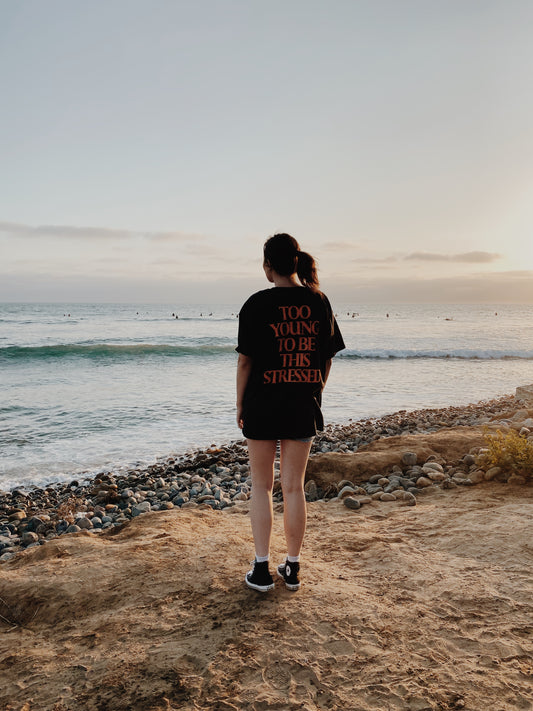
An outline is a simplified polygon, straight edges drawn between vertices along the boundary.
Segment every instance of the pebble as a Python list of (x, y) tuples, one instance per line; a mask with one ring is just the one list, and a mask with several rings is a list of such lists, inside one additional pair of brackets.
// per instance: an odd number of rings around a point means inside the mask
[(525, 477), (515, 474), (513, 474), (508, 478), (507, 483), (510, 484), (518, 484), (522, 485), (526, 483), (526, 481)]
[(423, 472), (428, 473), (434, 471), (441, 473), (445, 472), (444, 471), (442, 465), (441, 465), (436, 462), (432, 461), (428, 461), (423, 465), (422, 470)]
[(475, 471), (471, 473), (469, 477), (473, 484), (477, 484), (482, 482), (485, 481), (485, 472), (482, 470), (475, 470)]
[(22, 538), (22, 542), (24, 545), (28, 545), (32, 543), (36, 542), (40, 539), (39, 538), (37, 534), (29, 531), (27, 531), (23, 533)]
[(78, 529), (87, 530), (93, 528), (93, 524), (90, 519), (89, 519), (85, 517), (81, 517), (76, 520), (76, 525), (80, 528)]
[(426, 477), (432, 481), (432, 482), (436, 482), (446, 480), (447, 476), (444, 472), (433, 470), (435, 471), (429, 470), (426, 473)]
[(344, 499), (346, 497), (350, 496), (355, 493), (355, 489), (354, 487), (350, 485), (345, 485), (339, 492), (338, 496), (340, 499)]
[(379, 498), (382, 501), (394, 501), (396, 500), (396, 496), (392, 493), (382, 493)]
[(448, 489), (455, 488), (457, 487), (457, 483), (450, 478), (447, 479), (445, 479), (440, 486), (444, 489)]
[(139, 503), (132, 508), (132, 517), (136, 517), (151, 510), (151, 505), (148, 501), (144, 501)]
[(484, 479), (487, 481), (491, 481), (492, 480), (496, 477), (501, 474), (502, 471), (500, 467), (491, 467), (486, 471), (484, 475)]
[[(0, 560), (8, 560), (22, 548), (34, 547), (67, 533), (86, 531), (101, 532), (120, 525), (145, 512), (178, 508), (227, 509), (250, 499), (251, 480), (246, 446), (242, 440), (222, 447), (215, 446), (159, 461), (144, 469), (102, 473), (88, 481), (74, 480), (70, 482), (0, 493)], [(465, 454), (462, 461), (445, 467), (434, 455), (422, 464), (415, 452), (404, 452), (390, 471), (372, 475), (360, 485), (346, 479), (324, 491), (312, 480), (305, 484), (306, 499), (310, 501), (339, 497), (346, 506), (356, 509), (374, 500), (393, 501), (398, 500), (413, 506), (420, 491), (439, 482), (443, 489), (472, 484), (479, 479), (475, 465), (479, 449)], [(511, 396), (471, 406), (395, 413), (380, 418), (329, 426), (315, 438), (311, 453), (336, 451), (352, 452), (377, 439), (401, 434), (434, 431), (444, 427), (479, 424), (496, 418), (499, 412), (510, 410), (515, 403)], [(282, 494), (279, 478), (279, 466), (276, 461), (274, 497), (277, 507), (282, 506)], [(497, 467), (485, 472), (484, 479), (496, 478), (504, 482), (508, 479)], [(533, 418), (528, 423), (523, 414), (514, 423), (533, 432)], [(510, 477), (510, 483), (521, 483), (522, 477)]]
[(419, 488), (424, 488), (432, 485), (432, 480), (426, 477), (423, 476), (418, 478), (416, 482), (416, 486)]

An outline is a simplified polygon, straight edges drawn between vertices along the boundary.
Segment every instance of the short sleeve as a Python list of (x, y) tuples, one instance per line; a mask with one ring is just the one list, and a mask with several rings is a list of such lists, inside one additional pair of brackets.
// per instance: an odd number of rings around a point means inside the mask
[(329, 301), (325, 295), (323, 297), (326, 308), (328, 327), (328, 333), (324, 345), (324, 359), (330, 359), (337, 353), (346, 348), (343, 338), (336, 320), (333, 314)]
[(249, 356), (253, 356), (256, 342), (255, 334), (256, 320), (253, 314), (251, 299), (248, 299), (240, 310), (239, 315), (238, 340), (238, 344), (235, 350), (239, 353)]

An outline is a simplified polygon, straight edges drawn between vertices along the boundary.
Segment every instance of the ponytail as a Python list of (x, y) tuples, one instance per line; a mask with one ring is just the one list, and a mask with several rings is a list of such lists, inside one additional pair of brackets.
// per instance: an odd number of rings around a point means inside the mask
[(299, 251), (297, 257), (297, 265), (296, 272), (301, 283), (313, 291), (318, 291), (319, 283), (315, 259), (310, 254), (306, 252)]
[(313, 291), (317, 291), (319, 284), (315, 259), (310, 254), (300, 251), (298, 243), (292, 236), (284, 233), (272, 236), (265, 242), (264, 249), (264, 261), (269, 264), (274, 271), (283, 276), (290, 276), (296, 273), (302, 285)]

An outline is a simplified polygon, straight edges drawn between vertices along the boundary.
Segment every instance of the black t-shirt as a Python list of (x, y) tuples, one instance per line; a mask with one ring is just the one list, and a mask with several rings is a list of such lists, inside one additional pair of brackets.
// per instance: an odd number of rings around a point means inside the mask
[(320, 292), (314, 292), (306, 287), (274, 287), (253, 294), (242, 307), (239, 316), (239, 330), (237, 351), (252, 358), (252, 369), (243, 398), (243, 435), (251, 439), (296, 439), (310, 437), (324, 427), (320, 407), (325, 375), (326, 361), (346, 347), (326, 296)]

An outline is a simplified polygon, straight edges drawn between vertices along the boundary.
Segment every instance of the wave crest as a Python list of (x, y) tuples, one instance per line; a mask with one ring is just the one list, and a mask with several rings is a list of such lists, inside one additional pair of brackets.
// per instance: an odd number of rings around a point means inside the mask
[(55, 359), (67, 357), (98, 358), (135, 358), (153, 356), (173, 357), (194, 356), (211, 356), (234, 352), (235, 345), (213, 343), (209, 344), (174, 345), (166, 344), (104, 344), (61, 344), (31, 347), (13, 346), (0, 348), (0, 360)]

